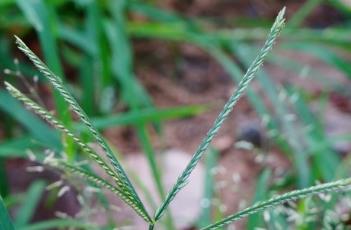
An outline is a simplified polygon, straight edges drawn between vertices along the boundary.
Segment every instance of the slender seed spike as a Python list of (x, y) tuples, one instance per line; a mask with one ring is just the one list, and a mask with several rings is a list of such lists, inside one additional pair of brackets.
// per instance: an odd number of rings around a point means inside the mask
[(227, 217), (222, 220), (210, 225), (203, 228), (202, 230), (217, 229), (242, 218), (253, 214), (268, 208), (282, 204), (286, 202), (313, 195), (327, 192), (338, 191), (345, 189), (350, 189), (351, 182), (351, 178), (346, 178), (348, 179), (343, 179), (328, 183), (321, 184), (304, 189), (292, 191), (278, 196), (272, 197), (271, 199), (257, 203), (252, 206), (245, 209)]
[[(9, 83), (5, 82), (6, 88), (11, 95), (18, 100), (25, 104), (25, 106), (33, 111), (45, 120), (56, 128), (62, 131), (72, 138), (79, 147), (91, 158), (99, 164), (105, 171), (116, 183), (119, 187), (123, 188), (123, 183), (120, 179), (100, 156), (86, 144), (82, 142), (79, 138), (68, 129), (59, 121), (54, 118), (50, 113), (38, 105), (30, 99), (23, 94), (17, 89)], [(144, 212), (144, 216), (148, 216), (146, 211), (143, 205), (127, 190), (120, 189), (120, 193), (126, 195), (124, 196), (129, 196), (130, 201), (128, 201), (128, 204), (133, 203), (140, 206), (140, 210)], [(149, 222), (151, 219), (149, 217)]]
[(71, 173), (88, 180), (99, 186), (100, 188), (104, 188), (111, 191), (112, 192), (118, 196), (134, 209), (136, 213), (140, 216), (146, 221), (151, 224), (153, 224), (153, 222), (147, 214), (138, 205), (133, 202), (133, 198), (129, 195), (124, 194), (120, 189), (114, 186), (105, 180), (95, 175), (90, 173), (87, 171), (69, 164), (63, 161), (58, 162), (52, 163), (52, 166), (59, 168), (65, 171), (69, 171)]
[(250, 82), (254, 78), (256, 73), (262, 64), (265, 58), (273, 46), (275, 41), (278, 36), (284, 25), (285, 19), (284, 20), (285, 6), (279, 13), (272, 27), (265, 43), (263, 47), (260, 51), (258, 55), (248, 69), (246, 73), (240, 82), (237, 88), (227, 102), (211, 128), (208, 132), (206, 136), (200, 144), (193, 156), (191, 160), (188, 164), (185, 169), (182, 173), (178, 178), (176, 183), (168, 194), (166, 198), (159, 208), (155, 214), (155, 221), (159, 220), (162, 216), (170, 203), (174, 198), (179, 191), (187, 184), (189, 177), (212, 140), (218, 132), (221, 126), (228, 116)]
[(71, 106), (72, 110), (78, 115), (81, 120), (87, 127), (93, 136), (104, 151), (106, 155), (109, 159), (118, 176), (120, 177), (126, 190), (128, 190), (137, 198), (139, 203), (142, 203), (139, 197), (121, 165), (115, 156), (112, 150), (107, 144), (102, 136), (92, 124), (90, 120), (86, 114), (71, 94), (65, 88), (61, 78), (57, 77), (37, 56), (33, 53), (19, 37), (15, 36), (16, 42), (19, 48), (32, 62), (43, 75), (48, 78), (51, 83), (55, 88), (63, 97), (67, 103)]

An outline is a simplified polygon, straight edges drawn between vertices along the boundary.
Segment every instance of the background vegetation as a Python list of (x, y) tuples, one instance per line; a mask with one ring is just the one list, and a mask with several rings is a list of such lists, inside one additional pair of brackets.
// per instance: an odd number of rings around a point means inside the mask
[[(131, 148), (144, 153), (150, 167), (158, 196), (164, 199), (166, 191), (161, 178), (162, 173), (155, 156), (166, 147), (156, 144), (167, 138), (166, 125), (171, 120), (190, 119), (219, 111), (223, 103), (218, 107), (210, 100), (180, 99), (181, 103), (160, 100), (164, 91), (179, 95), (185, 94), (179, 85), (191, 92), (188, 97), (201, 98), (208, 89), (210, 99), (216, 97), (216, 91), (200, 82), (226, 82), (215, 89), (225, 91), (225, 85), (236, 85), (264, 42), (275, 15), (283, 5), (277, 1), (268, 1), (244, 3), (200, 3), (196, 1), (187, 4), (174, 1), (118, 1), (54, 0), (50, 1), (2, 0), (0, 4), (0, 67), (3, 71), (2, 78), (21, 89), (41, 104), (56, 111), (57, 117), (68, 127), (80, 130), (80, 137), (87, 142), (93, 139), (73, 115), (67, 112), (68, 105), (55, 91), (51, 92), (46, 79), (15, 49), (14, 34), (22, 38), (45, 62), (54, 73), (60, 76), (98, 129), (105, 132), (107, 139), (113, 143), (118, 133), (131, 132), (127, 138), (118, 138), (123, 146), (115, 146), (126, 156)], [(228, 192), (216, 189), (222, 180), (211, 172), (224, 167), (229, 155), (237, 160), (251, 156), (250, 167), (257, 169), (257, 174), (246, 174), (253, 185), (248, 185), (249, 203), (271, 197), (271, 195), (349, 176), (350, 149), (351, 105), (349, 89), (351, 76), (350, 53), (350, 4), (346, 1), (332, 1), (310, 0), (300, 2), (286, 1), (288, 22), (273, 53), (266, 60), (268, 68), (259, 72), (255, 84), (247, 90), (247, 97), (234, 113), (249, 114), (243, 122), (253, 124), (240, 131), (240, 120), (230, 121), (228, 130), (236, 130), (237, 136), (232, 132), (230, 146), (213, 145), (204, 163), (206, 175), (203, 191), (205, 201), (219, 200), (218, 204), (204, 205), (198, 219), (193, 221), (192, 226), (203, 227), (228, 215), (228, 210), (221, 208), (225, 204), (239, 205), (237, 200), (228, 200)], [(58, 179), (26, 175), (20, 185), (14, 185), (12, 178), (16, 178), (16, 168), (39, 170), (38, 165), (29, 164), (28, 157), (45, 158), (47, 149), (63, 152), (69, 163), (80, 161), (83, 157), (71, 139), (61, 135), (45, 122), (28, 111), (2, 88), (0, 94), (1, 131), (0, 154), (0, 192), (6, 206), (11, 212), (16, 227), (26, 229), (42, 229), (63, 226), (92, 227), (89, 223), (75, 219), (42, 215), (41, 210), (53, 203), (64, 186), (52, 193), (46, 191), (47, 185)], [(279, 208), (251, 216), (236, 227), (251, 229), (258, 227), (274, 229), (289, 225), (292, 229), (345, 228), (349, 225), (350, 204), (347, 192), (330, 197), (325, 195), (286, 204)], [(165, 78), (172, 79), (160, 93), (155, 86)], [(237, 149), (243, 144), (242, 140), (251, 143), (245, 151)], [(269, 164), (270, 155), (282, 159), (277, 163)], [(210, 72), (202, 76), (193, 70), (202, 68)], [(80, 204), (66, 212), (73, 217)], [(105, 196), (99, 194), (100, 203), (108, 206)], [(172, 228), (172, 217), (163, 224)], [(206, 65), (216, 65), (219, 71), (213, 71)], [(193, 146), (182, 139), (181, 146)], [(117, 225), (111, 220), (105, 228)], [(47, 194), (45, 201), (41, 201), (42, 194)], [(207, 119), (208, 127), (213, 120)], [(227, 207), (231, 211), (237, 207)]]

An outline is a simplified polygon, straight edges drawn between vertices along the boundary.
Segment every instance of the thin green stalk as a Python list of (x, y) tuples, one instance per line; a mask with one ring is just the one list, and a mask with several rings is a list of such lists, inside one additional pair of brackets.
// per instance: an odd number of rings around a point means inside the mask
[(140, 140), (144, 150), (150, 166), (151, 171), (155, 181), (156, 187), (160, 196), (161, 200), (165, 198), (165, 193), (161, 178), (161, 173), (157, 165), (156, 159), (155, 157), (155, 153), (150, 143), (149, 137), (146, 126), (147, 125), (143, 124), (138, 126), (137, 130), (137, 134)]
[(224, 219), (214, 224), (205, 227), (201, 230), (216, 229), (240, 219), (246, 216), (256, 213), (265, 209), (285, 203), (285, 202), (302, 198), (316, 194), (342, 190), (348, 188), (351, 184), (351, 178), (346, 178), (348, 179), (343, 179), (328, 183), (326, 183), (299, 190), (295, 190), (278, 196), (272, 197), (271, 199), (257, 203), (252, 206), (245, 209), (227, 217)]
[(168, 194), (165, 200), (160, 207), (156, 212), (155, 217), (155, 221), (159, 220), (170, 203), (174, 198), (179, 191), (187, 184), (189, 176), (194, 169), (207, 148), (212, 140), (219, 130), (221, 126), (230, 113), (244, 91), (248, 86), (248, 85), (253, 78), (260, 67), (263, 63), (264, 59), (269, 52), (272, 48), (275, 41), (284, 25), (285, 19), (284, 20), (285, 7), (279, 13), (273, 25), (266, 41), (263, 47), (256, 58), (250, 66), (242, 79), (233, 94), (227, 102), (211, 128), (197, 149), (188, 165), (178, 179), (176, 183)]

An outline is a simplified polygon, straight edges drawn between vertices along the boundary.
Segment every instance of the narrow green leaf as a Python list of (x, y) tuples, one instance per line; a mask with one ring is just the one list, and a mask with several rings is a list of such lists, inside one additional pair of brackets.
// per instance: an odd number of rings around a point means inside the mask
[(14, 118), (18, 122), (29, 131), (34, 138), (49, 147), (53, 149), (60, 150), (62, 147), (59, 137), (56, 132), (39, 119), (29, 112), (22, 107), (20, 103), (13, 98), (5, 91), (0, 91), (0, 109), (4, 111)]
[(21, 230), (38, 230), (59, 229), (64, 229), (71, 228), (89, 230), (93, 230), (98, 229), (98, 226), (93, 223), (86, 222), (86, 220), (82, 221), (83, 220), (67, 219), (52, 219), (54, 220), (49, 220), (40, 222), (23, 227), (18, 229)]
[[(150, 123), (170, 120), (182, 118), (191, 117), (202, 113), (208, 109), (207, 107), (200, 105), (193, 105), (191, 106), (178, 106), (166, 108), (149, 108), (141, 109), (137, 111), (129, 111), (122, 114), (114, 115), (103, 117), (92, 118), (91, 120), (95, 127), (99, 129), (102, 129), (114, 126), (130, 125), (134, 125), (146, 123)], [(84, 129), (81, 124), (76, 124), (76, 127), (80, 130)]]
[(3, 230), (15, 230), (14, 226), (13, 225), (10, 217), (7, 211), (2, 198), (0, 195), (0, 229)]
[(24, 226), (28, 224), (32, 217), (42, 196), (45, 187), (45, 183), (42, 181), (35, 181), (30, 187), (25, 197), (24, 202), (19, 209), (16, 216), (15, 221), (15, 226), (19, 228)]
[(308, 0), (302, 5), (298, 11), (294, 14), (292, 18), (291, 17), (287, 26), (287, 27), (291, 27), (295, 28), (300, 26), (304, 21), (309, 14), (320, 4), (321, 4), (322, 0)]
[[(256, 185), (255, 193), (253, 201), (253, 204), (262, 200), (267, 199), (268, 188), (268, 184), (269, 180), (271, 177), (271, 171), (269, 170), (264, 170), (259, 177), (257, 182)], [(247, 223), (247, 229), (250, 230), (254, 230), (258, 227), (263, 227), (263, 217), (257, 214), (253, 214), (249, 216)]]
[[(55, 28), (57, 24), (56, 15), (53, 6), (44, 1), (40, 0), (16, 0), (16, 2), (28, 20), (34, 23), (33, 25), (36, 30), (39, 37), (40, 43), (46, 62), (53, 72), (64, 79), (64, 75), (61, 63), (59, 56), (57, 42), (56, 37)], [(67, 103), (63, 100), (55, 90), (54, 95), (54, 99), (59, 119), (63, 121), (66, 126), (70, 127), (72, 121), (70, 113), (67, 113), (69, 107)], [(75, 150), (72, 141), (68, 138), (64, 139), (65, 143), (64, 148), (69, 160), (74, 159)]]
[(212, 170), (217, 166), (219, 154), (219, 151), (215, 150), (214, 148), (210, 147), (209, 150), (209, 154), (206, 155), (205, 164), (205, 177), (204, 179), (205, 183), (204, 192), (202, 200), (206, 203), (208, 203), (208, 205), (202, 208), (202, 211), (197, 222), (197, 225), (199, 228), (204, 227), (210, 224), (212, 219), (212, 206), (210, 201), (212, 200), (214, 195), (215, 179)]
[(0, 143), (0, 157), (11, 158), (21, 157), (23, 158), (27, 157), (26, 151), (30, 149), (32, 150), (37, 148), (40, 147), (46, 147), (47, 149), (47, 146), (43, 146), (40, 142), (33, 140), (33, 137), (29, 136), (23, 136), (13, 139), (5, 140), (1, 142)]

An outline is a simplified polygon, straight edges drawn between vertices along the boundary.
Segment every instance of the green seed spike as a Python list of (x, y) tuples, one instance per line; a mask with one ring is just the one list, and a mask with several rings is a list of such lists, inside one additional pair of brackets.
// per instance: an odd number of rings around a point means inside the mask
[(265, 58), (274, 45), (274, 43), (283, 27), (284, 27), (285, 21), (284, 17), (285, 11), (285, 6), (279, 13), (271, 29), (267, 39), (263, 47), (256, 58), (250, 66), (238, 86), (237, 89), (229, 99), (225, 105), (223, 109), (215, 121), (212, 127), (208, 132), (206, 136), (200, 144), (193, 156), (191, 160), (186, 167), (182, 174), (178, 178), (176, 183), (168, 194), (165, 200), (157, 211), (156, 210), (155, 219), (156, 221), (160, 219), (164, 213), (170, 202), (174, 199), (176, 195), (187, 183), (190, 175), (194, 169), (211, 142), (214, 137), (218, 132), (221, 126), (230, 113), (242, 94), (249, 84), (262, 64)]
[(125, 188), (127, 190), (137, 198), (139, 203), (141, 204), (140, 199), (124, 170), (111, 149), (107, 144), (102, 136), (92, 124), (90, 120), (86, 114), (74, 98), (66, 89), (61, 79), (54, 74), (35, 54), (31, 51), (21, 39), (15, 36), (18, 47), (32, 62), (43, 75), (48, 78), (51, 83), (55, 88), (63, 97), (68, 104), (70, 105), (74, 112), (78, 115), (81, 120), (87, 127), (100, 146), (101, 146), (121, 181), (122, 181)]
[(330, 192), (335, 191), (339, 191), (344, 189), (348, 189), (351, 184), (351, 178), (343, 179), (328, 183), (326, 183), (310, 187), (305, 189), (297, 190), (286, 193), (282, 195), (276, 196), (266, 201), (259, 202), (250, 207), (231, 215), (216, 223), (205, 227), (201, 230), (217, 229), (242, 218), (253, 214), (268, 208), (282, 204), (288, 201), (294, 200), (305, 197), (320, 193)]
[(90, 181), (95, 184), (100, 188), (104, 188), (111, 191), (112, 192), (119, 197), (135, 210), (136, 213), (140, 216), (147, 222), (151, 224), (153, 224), (152, 220), (150, 218), (141, 207), (134, 203), (131, 197), (125, 194), (119, 189), (111, 184), (105, 180), (95, 175), (90, 173), (87, 171), (62, 161), (56, 161), (58, 162), (53, 162), (50, 164), (54, 167), (59, 168), (64, 171), (66, 171)]
[(58, 129), (62, 131), (72, 138), (75, 142), (88, 156), (99, 164), (101, 168), (103, 168), (108, 175), (115, 181), (119, 188), (117, 188), (120, 194), (123, 194), (123, 196), (128, 197), (128, 201), (122, 198), (126, 203), (130, 205), (131, 203), (138, 208), (139, 211), (143, 213), (143, 216), (148, 216), (148, 222), (151, 222), (151, 219), (147, 213), (142, 203), (139, 203), (135, 196), (128, 191), (123, 189), (123, 184), (120, 179), (104, 160), (93, 150), (88, 145), (84, 143), (73, 133), (68, 129), (59, 121), (54, 118), (50, 113), (34, 102), (9, 83), (5, 82), (6, 88), (11, 95), (18, 100), (25, 104), (25, 106), (33, 111), (53, 126)]

